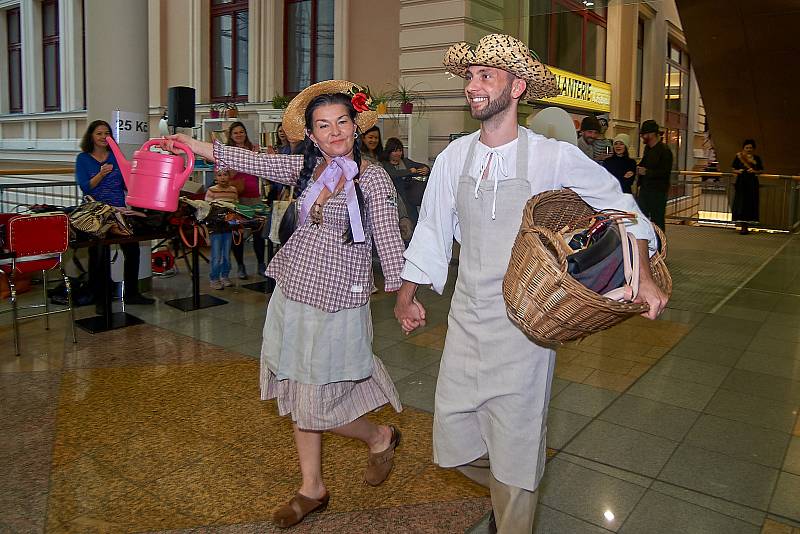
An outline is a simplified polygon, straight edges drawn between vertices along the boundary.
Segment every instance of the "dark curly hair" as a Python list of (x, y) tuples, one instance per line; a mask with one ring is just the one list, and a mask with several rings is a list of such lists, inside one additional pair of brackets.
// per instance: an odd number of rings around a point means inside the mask
[(742, 148), (743, 148), (747, 145), (752, 145), (753, 149), (757, 148), (756, 147), (756, 143), (754, 139), (746, 139), (743, 141)]
[[(103, 120), (95, 120), (89, 124), (86, 131), (82, 137), (79, 146), (82, 152), (89, 153), (93, 151), (94, 145), (93, 135), (96, 129), (100, 126), (106, 126), (111, 133), (112, 131), (110, 124)], [(113, 139), (113, 132), (111, 136)]]
[[(320, 95), (311, 100), (306, 108), (304, 116), (306, 130), (311, 132), (313, 125), (313, 113), (319, 106), (343, 104), (347, 109), (349, 116), (354, 123), (358, 113), (353, 106), (350, 97), (342, 93)], [(304, 163), (300, 175), (297, 188), (302, 192), (307, 186), (317, 165), (317, 159), (323, 155), (307, 135), (298, 147), (297, 153), (304, 155)], [(361, 136), (359, 135), (354, 143), (353, 158), (360, 172), (353, 178), (362, 222), (366, 226), (365, 200), (359, 184), (361, 163)], [(353, 244), (352, 223), (344, 235), (344, 243)]]

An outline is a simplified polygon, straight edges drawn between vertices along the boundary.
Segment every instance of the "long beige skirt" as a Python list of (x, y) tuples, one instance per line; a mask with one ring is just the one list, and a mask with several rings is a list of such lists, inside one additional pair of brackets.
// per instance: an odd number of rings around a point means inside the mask
[(338, 428), (388, 403), (399, 413), (402, 408), (397, 391), (383, 363), (371, 352), (372, 336), (371, 319), (368, 306), (359, 309), (345, 310), (335, 313), (327, 313), (306, 304), (287, 299), (277, 286), (270, 300), (264, 331), (264, 342), (262, 347), (260, 376), (261, 396), (263, 400), (276, 399), (280, 416), (291, 415), (293, 421), (302, 429), (320, 431)]
[(277, 399), (278, 411), (281, 416), (290, 415), (295, 423), (304, 430), (322, 431), (334, 429), (345, 425), (365, 414), (375, 410), (388, 403), (399, 413), (402, 409), (398, 394), (391, 379), (381, 361), (375, 356), (373, 375), (360, 381), (344, 381), (321, 385), (305, 384), (290, 379), (278, 380), (270, 370), (266, 370), (266, 385), (262, 384), (262, 399)]

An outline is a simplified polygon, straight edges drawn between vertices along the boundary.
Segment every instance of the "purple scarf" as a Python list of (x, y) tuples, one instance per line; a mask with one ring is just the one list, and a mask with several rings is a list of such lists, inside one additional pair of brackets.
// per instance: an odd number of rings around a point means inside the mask
[(332, 159), (326, 168), (310, 188), (302, 204), (300, 216), (300, 224), (304, 223), (308, 216), (313, 205), (325, 186), (332, 194), (342, 174), (345, 178), (344, 189), (354, 242), (365, 242), (365, 237), (353, 179), (358, 173), (358, 168), (355, 162), (351, 159), (339, 156)]

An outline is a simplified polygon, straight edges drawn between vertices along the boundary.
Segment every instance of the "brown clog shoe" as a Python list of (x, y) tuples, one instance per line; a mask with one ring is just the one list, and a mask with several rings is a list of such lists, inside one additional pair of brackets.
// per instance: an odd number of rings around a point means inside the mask
[(301, 522), (306, 516), (310, 514), (324, 511), (328, 504), (329, 500), (329, 494), (327, 493), (319, 500), (310, 498), (298, 493), (287, 502), (273, 513), (273, 523), (280, 528), (289, 528)]
[(392, 436), (388, 448), (380, 453), (370, 453), (367, 466), (364, 477), (365, 482), (372, 486), (377, 486), (386, 480), (393, 467), (393, 463), (395, 449), (399, 446), (401, 439), (401, 433), (396, 427), (390, 426)]

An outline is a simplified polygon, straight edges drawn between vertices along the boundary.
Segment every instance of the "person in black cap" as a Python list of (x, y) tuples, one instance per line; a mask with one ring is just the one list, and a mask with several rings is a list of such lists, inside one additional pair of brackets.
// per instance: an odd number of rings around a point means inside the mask
[(587, 116), (582, 121), (580, 135), (577, 145), (580, 150), (590, 158), (594, 160), (594, 149), (593, 144), (600, 134), (601, 126), (598, 120), (593, 116)]
[(637, 174), (639, 185), (638, 195), (637, 199), (642, 212), (655, 224), (665, 231), (665, 211), (672, 168), (673, 156), (671, 151), (661, 140), (661, 131), (656, 121), (652, 120), (645, 120), (640, 127), (640, 136), (645, 145), (643, 156), (637, 167)]

